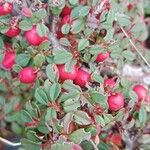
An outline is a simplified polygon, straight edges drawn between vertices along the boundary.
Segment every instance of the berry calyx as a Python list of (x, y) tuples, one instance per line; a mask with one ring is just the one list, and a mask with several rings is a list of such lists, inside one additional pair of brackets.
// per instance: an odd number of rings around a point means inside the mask
[(35, 70), (31, 67), (25, 67), (27, 68), (23, 68), (19, 73), (19, 79), (21, 83), (27, 83), (25, 84), (32, 83), (35, 81), (37, 75)]
[(90, 74), (87, 72), (81, 69), (79, 69), (76, 77), (74, 81), (75, 83), (76, 84), (80, 86), (80, 87), (84, 87), (90, 80)]
[(74, 80), (76, 78), (78, 70), (78, 67), (76, 66), (74, 66), (73, 70), (70, 72), (66, 72), (65, 69), (65, 65), (64, 64), (56, 66), (58, 67), (59, 77), (59, 78), (61, 81), (70, 80)]
[(4, 54), (4, 56), (2, 60), (2, 63), (1, 64), (3, 69), (7, 70), (11, 70), (14, 64), (15, 64), (16, 54), (14, 51), (6, 51)]
[(0, 3), (0, 16), (11, 14), (13, 9), (13, 4), (8, 2), (5, 3), (1, 5)]
[(109, 108), (111, 111), (117, 111), (122, 108), (124, 107), (124, 98), (122, 94), (123, 93), (112, 93), (109, 97), (108, 95), (108, 100), (107, 100)]
[(66, 15), (70, 15), (72, 10), (72, 8), (71, 8), (66, 5), (65, 6), (62, 10), (61, 14), (60, 15), (62, 18), (66, 16)]
[(16, 36), (20, 33), (21, 30), (17, 27), (10, 27), (6, 33), (4, 34), (7, 36), (12, 38)]
[(109, 52), (104, 52), (106, 53), (101, 53), (97, 55), (96, 60), (96, 62), (102, 62), (109, 58), (110, 55)]
[(37, 32), (36, 30), (36, 26), (32, 26), (32, 29), (29, 30), (25, 32), (25, 37), (26, 39), (29, 43), (30, 44), (34, 46), (38, 46), (43, 42), (46, 40), (48, 40), (48, 38), (46, 37), (40, 37)]
[(147, 95), (147, 90), (143, 85), (137, 84), (139, 85), (135, 85), (133, 88), (133, 91), (137, 94), (138, 98), (139, 101), (144, 100), (145, 100), (145, 99)]

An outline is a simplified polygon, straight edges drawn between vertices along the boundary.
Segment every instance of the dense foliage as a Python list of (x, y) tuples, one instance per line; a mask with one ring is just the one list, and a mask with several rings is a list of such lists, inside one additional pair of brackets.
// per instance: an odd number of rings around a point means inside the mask
[(133, 82), (122, 75), (122, 69), (125, 64), (140, 66), (144, 66), (149, 65), (150, 52), (142, 50), (143, 43), (146, 39), (148, 35), (144, 20), (143, 1), (139, 0), (42, 0), (0, 0), (0, 113), (0, 136), (6, 137), (10, 130), (21, 137), (21, 146), (18, 150), (36, 150), (45, 149), (56, 150), (110, 150), (127, 149), (134, 150), (137, 148), (145, 150), (150, 149), (150, 99), (149, 90), (147, 86), (140, 82)]

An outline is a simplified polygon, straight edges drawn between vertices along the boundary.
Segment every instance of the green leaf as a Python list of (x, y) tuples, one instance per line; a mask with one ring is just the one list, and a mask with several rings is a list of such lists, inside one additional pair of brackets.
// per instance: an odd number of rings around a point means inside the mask
[(78, 0), (69, 0), (69, 3), (72, 5), (76, 5), (78, 2)]
[(27, 138), (32, 141), (35, 142), (40, 142), (40, 140), (37, 135), (35, 131), (29, 130), (27, 133)]
[(61, 28), (61, 32), (64, 34), (68, 34), (70, 29), (70, 25), (68, 24), (64, 24)]
[(67, 112), (76, 111), (80, 106), (80, 101), (75, 99), (69, 99), (65, 101), (62, 105), (65, 112)]
[(86, 131), (82, 128), (80, 129), (79, 129), (75, 131), (69, 135), (69, 140), (70, 140), (75, 143), (78, 144), (82, 143), (81, 142), (85, 140), (89, 141), (89, 140), (91, 136), (92, 135), (88, 132), (84, 132)]
[(84, 25), (84, 20), (80, 18), (81, 19), (78, 19), (74, 21), (73, 22), (71, 29), (71, 32), (74, 34), (76, 34), (80, 32), (84, 29), (85, 23)]
[(1, 107), (3, 105), (5, 105), (5, 98), (2, 96), (0, 96), (0, 103)]
[(127, 60), (132, 61), (134, 60), (135, 56), (136, 55), (132, 52), (127, 50), (122, 52), (122, 56), (126, 58)]
[(76, 62), (77, 61), (72, 59), (68, 61), (65, 65), (65, 71), (68, 72), (72, 72), (74, 67), (76, 63)]
[(91, 123), (91, 119), (86, 112), (82, 111), (76, 111), (74, 114), (74, 120), (77, 124), (82, 125), (89, 125)]
[(102, 141), (104, 140), (100, 140), (100, 143), (98, 145), (98, 149), (101, 150), (110, 150), (110, 146), (107, 144)]
[(89, 141), (82, 141), (84, 142), (80, 142), (82, 143), (80, 144), (83, 150), (95, 150), (93, 144)]
[(17, 73), (23, 68), (19, 65), (18, 64), (14, 64), (13, 67), (13, 71)]
[(59, 52), (55, 54), (54, 58), (54, 62), (57, 64), (63, 64), (67, 62), (71, 59), (73, 58), (71, 57), (73, 57), (71, 53), (66, 51), (59, 51)]
[(27, 31), (32, 29), (32, 22), (31, 22), (28, 20), (22, 20), (19, 24), (19, 28), (24, 31)]
[(27, 111), (23, 110), (22, 110), (20, 114), (21, 116), (21, 120), (24, 122), (32, 122), (32, 117), (31, 116)]
[(107, 108), (107, 105), (106, 96), (99, 93), (95, 91), (91, 93), (91, 97), (93, 101), (101, 105), (101, 107), (106, 108)]
[(89, 6), (85, 6), (81, 8), (79, 12), (79, 16), (82, 17), (86, 17), (84, 16), (88, 15), (89, 11), (90, 11), (90, 7)]
[(139, 111), (139, 119), (140, 123), (145, 124), (147, 119), (147, 113), (145, 108), (143, 107), (145, 106), (141, 106), (140, 110)]
[(80, 92), (76, 90), (70, 90), (69, 93), (63, 93), (61, 97), (60, 96), (61, 102), (63, 102), (69, 99), (76, 99), (74, 98), (79, 99), (80, 95)]
[(48, 78), (51, 82), (55, 82), (58, 81), (58, 73), (57, 73), (55, 69), (54, 71), (54, 65), (53, 64), (49, 64), (48, 66), (47, 64), (46, 70), (46, 74)]
[(19, 135), (20, 134), (21, 134), (23, 130), (22, 131), (22, 127), (18, 124), (14, 122), (11, 124), (11, 128), (14, 133)]
[(103, 118), (104, 117), (98, 116), (100, 115), (95, 115), (96, 122), (97, 124), (102, 126), (103, 128), (105, 126), (105, 122)]
[(34, 14), (33, 18), (34, 16), (40, 20), (46, 18), (47, 17), (47, 13), (45, 9), (41, 9), (39, 10), (35, 12), (34, 12), (33, 16)]
[(59, 83), (55, 83), (51, 86), (50, 91), (50, 97), (52, 101), (55, 101), (58, 97), (61, 91), (61, 85)]
[(63, 84), (63, 88), (67, 90), (76, 90), (80, 92), (82, 91), (80, 87), (74, 84), (73, 83), (71, 80), (66, 80)]
[(48, 97), (46, 93), (42, 87), (40, 87), (36, 89), (35, 93), (35, 97), (38, 102), (44, 105), (47, 105), (48, 100), (49, 101)]
[(86, 39), (81, 39), (78, 44), (78, 49), (79, 51), (83, 50), (87, 47), (89, 46), (89, 41)]
[(4, 48), (4, 43), (2, 38), (0, 36), (0, 49)]
[(73, 144), (64, 142), (62, 143), (58, 143), (51, 145), (51, 150), (71, 150), (72, 146), (72, 145)]
[(33, 59), (35, 66), (39, 67), (42, 66), (42, 65), (45, 61), (45, 56), (42, 54), (38, 54), (34, 57), (34, 61)]
[(68, 39), (66, 38), (61, 38), (59, 41), (61, 45), (66, 46), (71, 46), (71, 45)]
[(37, 24), (36, 28), (37, 32), (40, 37), (46, 37), (49, 31), (49, 29), (42, 23), (38, 23), (40, 24)]
[(101, 83), (103, 83), (104, 80), (103, 77), (97, 74), (93, 73), (91, 76), (91, 79), (96, 82)]
[(27, 150), (31, 150), (32, 147), (32, 150), (42, 150), (41, 145), (41, 144), (33, 142), (27, 139), (24, 138), (19, 141), (21, 141), (21, 145)]
[(69, 132), (70, 123), (72, 122), (73, 118), (73, 113), (67, 113), (64, 118), (63, 123), (63, 127), (65, 132), (68, 134)]
[(24, 67), (29, 63), (30, 59), (30, 55), (29, 54), (25, 54), (21, 53), (23, 54), (18, 54), (16, 59), (16, 63), (21, 66)]
[(81, 5), (77, 5), (79, 6), (74, 7), (71, 12), (71, 17), (73, 20), (79, 18), (79, 13), (83, 6)]
[(109, 25), (113, 25), (112, 24), (115, 19), (115, 11), (111, 9), (108, 13), (107, 18), (107, 22)]
[(48, 108), (46, 112), (45, 119), (45, 121), (48, 121), (52, 119), (57, 117), (57, 114), (55, 110), (51, 108)]
[(91, 46), (90, 47), (89, 51), (91, 55), (92, 53), (93, 55), (98, 54), (104, 51), (102, 47), (98, 45), (93, 45)]

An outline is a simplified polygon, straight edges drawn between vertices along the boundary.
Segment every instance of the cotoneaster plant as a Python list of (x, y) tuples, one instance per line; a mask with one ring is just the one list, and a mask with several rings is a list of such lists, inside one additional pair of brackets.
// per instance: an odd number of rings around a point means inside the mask
[[(6, 140), (9, 136), (14, 134), (18, 136), (18, 150), (105, 150), (110, 150), (129, 149), (133, 150), (140, 149), (149, 149), (150, 127), (149, 128), (150, 116), (150, 100), (149, 87), (144, 82), (148, 81), (144, 78), (144, 74), (148, 69), (150, 56), (149, 51), (144, 49), (143, 43), (147, 37), (147, 32), (145, 24), (145, 19), (143, 15), (143, 1), (92, 0), (12, 0), (0, 0), (0, 115), (0, 141), (11, 146), (15, 145)], [(124, 66), (131, 66), (131, 68), (142, 68), (143, 74), (139, 79), (133, 77), (137, 74), (126, 71)], [(132, 76), (125, 76), (129, 73)]]

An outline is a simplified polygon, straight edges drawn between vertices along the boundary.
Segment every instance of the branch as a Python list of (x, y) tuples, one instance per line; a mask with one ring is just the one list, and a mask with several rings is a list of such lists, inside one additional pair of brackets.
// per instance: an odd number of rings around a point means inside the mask
[(21, 143), (15, 143), (5, 139), (1, 137), (0, 136), (0, 141), (4, 143), (5, 144), (9, 145), (10, 146), (16, 147), (17, 146), (21, 146)]
[(125, 30), (120, 26), (121, 29), (124, 34), (129, 40), (129, 41), (133, 47), (144, 61), (147, 65), (150, 69), (150, 64), (148, 62), (142, 54), (135, 45), (134, 43)]

